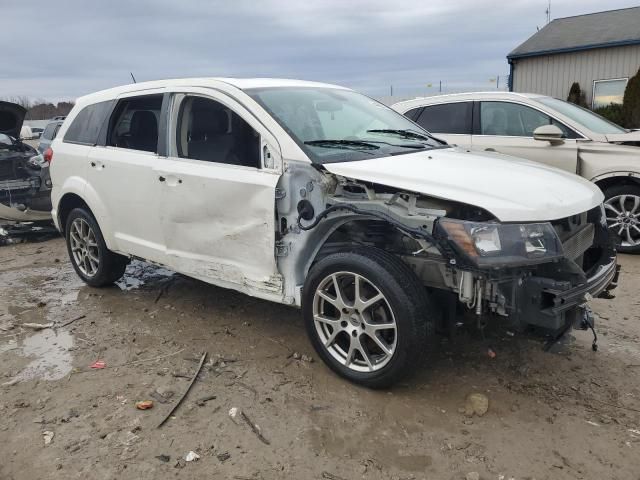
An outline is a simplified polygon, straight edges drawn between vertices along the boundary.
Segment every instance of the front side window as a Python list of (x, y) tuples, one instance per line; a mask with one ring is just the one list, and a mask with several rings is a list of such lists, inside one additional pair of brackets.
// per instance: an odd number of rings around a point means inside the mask
[(82, 109), (74, 119), (66, 132), (64, 139), (65, 142), (87, 145), (96, 145), (101, 130), (104, 124), (107, 115), (111, 107), (111, 101), (106, 101), (89, 105)]
[(592, 132), (605, 135), (610, 134), (626, 133), (626, 130), (619, 126), (596, 114), (587, 109), (565, 101), (550, 97), (538, 97), (537, 101), (574, 121), (577, 124), (583, 126)]
[(146, 95), (135, 97), (129, 97), (119, 101), (110, 119), (107, 140), (107, 145), (135, 150), (157, 153), (158, 141), (158, 129), (163, 95)]
[(472, 102), (457, 102), (455, 103), (426, 106), (416, 121), (421, 126), (429, 132), (447, 134), (465, 134), (470, 135), (472, 132)]
[(594, 81), (593, 90), (592, 108), (595, 109), (608, 106), (612, 104), (622, 104), (625, 91), (628, 79), (603, 80), (598, 80)]
[(386, 106), (365, 96), (349, 90), (325, 87), (276, 87), (245, 90), (248, 94), (262, 106), (283, 128), (310, 158), (313, 163), (345, 162), (401, 154), (445, 146), (402, 115)]
[(545, 125), (554, 125), (560, 128), (563, 132), (565, 138), (576, 138), (575, 132), (546, 114), (530, 107), (519, 104), (507, 102), (481, 102), (480, 109), (480, 133), (484, 135), (503, 136), (532, 137), (535, 130), (539, 127)]
[(260, 168), (260, 135), (243, 119), (237, 114), (222, 104), (214, 100), (195, 96), (188, 96), (181, 103), (178, 118), (176, 136), (176, 143), (179, 157), (218, 163)]

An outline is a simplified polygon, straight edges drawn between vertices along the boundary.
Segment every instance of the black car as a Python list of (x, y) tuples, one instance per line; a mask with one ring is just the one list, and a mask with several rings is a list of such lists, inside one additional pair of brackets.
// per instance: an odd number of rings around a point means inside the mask
[(49, 165), (47, 157), (40, 154), (32, 147), (20, 140), (20, 132), (27, 110), (15, 103), (0, 101), (0, 220), (21, 221), (29, 221), (50, 220), (51, 202), (50, 198), (51, 182), (49, 175)]

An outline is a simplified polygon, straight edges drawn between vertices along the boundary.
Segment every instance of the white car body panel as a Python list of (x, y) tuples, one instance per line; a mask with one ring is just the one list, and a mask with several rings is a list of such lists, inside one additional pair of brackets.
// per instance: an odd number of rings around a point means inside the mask
[(595, 185), (574, 175), (535, 163), (493, 154), (469, 153), (460, 149), (451, 148), (354, 162), (326, 164), (325, 168), (335, 174), (350, 178), (377, 183), (445, 199), (457, 201), (485, 208), (503, 222), (528, 222), (553, 220), (581, 213), (602, 203), (603, 195)]

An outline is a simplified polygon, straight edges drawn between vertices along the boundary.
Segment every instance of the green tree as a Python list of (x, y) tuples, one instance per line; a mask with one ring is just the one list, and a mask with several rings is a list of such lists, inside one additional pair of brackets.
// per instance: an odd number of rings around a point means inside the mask
[(624, 93), (623, 102), (622, 115), (624, 120), (623, 127), (634, 129), (640, 128), (640, 68), (634, 77), (629, 79)]
[(580, 86), (578, 82), (574, 82), (571, 86), (568, 97), (567, 96), (567, 101), (583, 107), (587, 107), (585, 92), (582, 91)]

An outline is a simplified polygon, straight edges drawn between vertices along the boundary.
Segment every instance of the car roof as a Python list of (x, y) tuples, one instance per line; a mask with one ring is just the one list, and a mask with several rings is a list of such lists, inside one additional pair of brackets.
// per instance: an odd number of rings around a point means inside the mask
[(186, 78), (159, 80), (125, 85), (97, 92), (78, 98), (76, 103), (89, 103), (111, 99), (123, 94), (162, 88), (186, 86), (195, 87), (219, 87), (221, 82), (242, 90), (257, 88), (288, 87), (309, 87), (330, 88), (348, 90), (344, 87), (325, 83), (291, 79), (265, 78), (236, 78), (214, 77), (205, 77), (203, 78)]
[(522, 93), (498, 91), (487, 91), (483, 92), (473, 92), (439, 95), (413, 99), (400, 102), (394, 104), (393, 108), (397, 110), (405, 110), (426, 105), (463, 101), (486, 100), (506, 100), (520, 98), (534, 99), (544, 97), (544, 95), (529, 93)]

